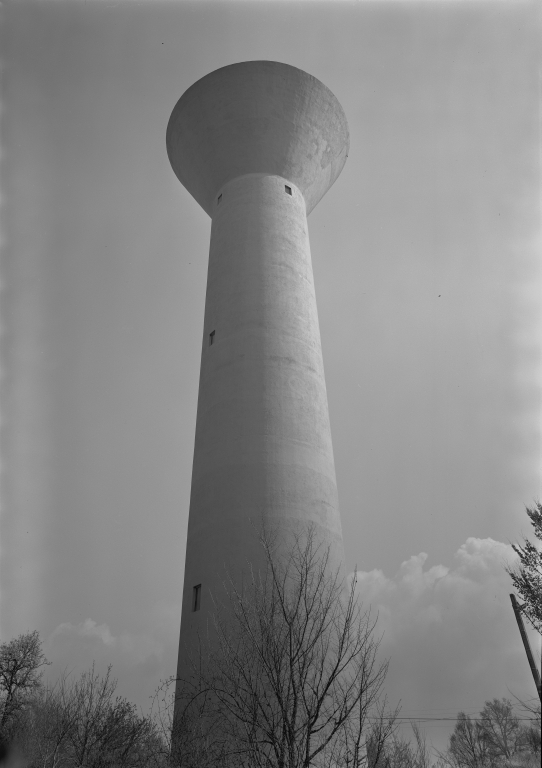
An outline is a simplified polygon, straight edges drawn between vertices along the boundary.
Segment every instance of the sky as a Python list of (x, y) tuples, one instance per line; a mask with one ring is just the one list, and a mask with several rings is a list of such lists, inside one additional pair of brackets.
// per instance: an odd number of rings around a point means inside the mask
[[(531, 533), (525, 508), (541, 496), (540, 127), (540, 8), (537, 2), (413, 0), (362, 2), (82, 0), (14, 0), (0, 3), (0, 233), (1, 640), (38, 628), (54, 674), (112, 665), (121, 693), (146, 710), (156, 685), (175, 672), (202, 332), (210, 220), (180, 184), (168, 164), (164, 135), (171, 110), (186, 88), (211, 71), (237, 61), (264, 59), (286, 62), (313, 74), (334, 92), (347, 115), (351, 137), (350, 156), (339, 179), (308, 218), (348, 570), (357, 573), (359, 597), (377, 613), (383, 657), (391, 658), (386, 690), (390, 702), (401, 701), (404, 718), (454, 718), (459, 710), (477, 714), (488, 699), (536, 693), (509, 601), (511, 583), (503, 568), (514, 559), (510, 544)], [(447, 719), (425, 722), (428, 739), (443, 748), (452, 723)]]

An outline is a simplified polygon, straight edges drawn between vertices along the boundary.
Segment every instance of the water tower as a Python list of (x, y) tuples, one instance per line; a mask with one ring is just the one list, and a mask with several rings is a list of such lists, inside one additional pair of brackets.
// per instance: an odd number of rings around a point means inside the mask
[(349, 132), (344, 112), (332, 92), (314, 77), (290, 65), (268, 61), (250, 61), (223, 67), (200, 79), (185, 92), (174, 108), (167, 129), (167, 153), (176, 176), (212, 219), (186, 558), (179, 653), (179, 674), (204, 627), (228, 576), (237, 580), (248, 569), (262, 566), (258, 534), (263, 528), (276, 534), (283, 545), (311, 525), (320, 543), (331, 548), (330, 567), (345, 567), (328, 408), (307, 223), (307, 217), (340, 174), (349, 150)]

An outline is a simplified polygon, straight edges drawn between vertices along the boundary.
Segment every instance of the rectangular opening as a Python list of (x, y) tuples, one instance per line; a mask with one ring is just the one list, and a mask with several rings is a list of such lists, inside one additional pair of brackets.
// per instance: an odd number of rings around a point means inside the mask
[(292, 195), (292, 188), (290, 186), (286, 185), (285, 186), (285, 190), (287, 194)]
[(209, 335), (209, 346), (213, 345), (214, 341), (215, 334), (215, 330), (213, 330)]
[(201, 598), (201, 583), (193, 587), (192, 608), (193, 613), (200, 610)]
[(218, 196), (217, 203), (218, 204), (220, 204), (222, 197), (222, 193)]

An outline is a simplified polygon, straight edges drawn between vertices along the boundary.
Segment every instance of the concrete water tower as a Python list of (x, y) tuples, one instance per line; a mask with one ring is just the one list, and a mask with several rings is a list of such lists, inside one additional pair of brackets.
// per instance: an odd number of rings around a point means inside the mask
[(283, 544), (312, 524), (320, 543), (330, 547), (332, 567), (343, 568), (344, 558), (329, 417), (306, 217), (340, 175), (350, 146), (346, 116), (334, 95), (320, 81), (293, 66), (269, 61), (252, 61), (226, 66), (200, 79), (185, 92), (174, 108), (167, 129), (167, 152), (175, 174), (212, 220), (181, 624), (179, 674), (186, 663), (186, 655), (205, 631), (213, 596), (218, 599), (228, 575), (235, 579), (250, 567), (258, 571), (261, 555), (257, 533), (263, 528), (275, 533)]

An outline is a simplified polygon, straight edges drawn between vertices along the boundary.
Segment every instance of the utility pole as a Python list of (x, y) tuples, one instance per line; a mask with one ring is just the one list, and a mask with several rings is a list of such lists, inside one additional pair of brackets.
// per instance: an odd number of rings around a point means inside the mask
[(521, 613), (521, 609), (514, 594), (510, 594), (512, 605), (519, 629), (533, 676), (539, 697), (542, 700), (541, 679), (540, 674), (535, 663), (531, 648), (525, 629)]

